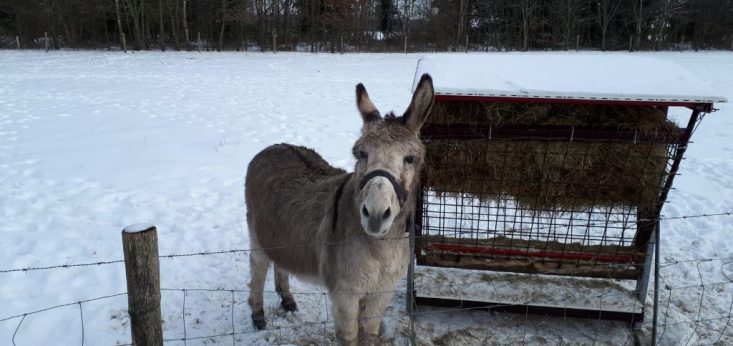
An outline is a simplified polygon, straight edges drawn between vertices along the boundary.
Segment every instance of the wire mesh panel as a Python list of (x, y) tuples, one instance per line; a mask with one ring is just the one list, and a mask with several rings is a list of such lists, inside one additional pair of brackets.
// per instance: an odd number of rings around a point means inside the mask
[(418, 204), (416, 253), (419, 265), (618, 279), (639, 279), (645, 261), (648, 233), (659, 213), (662, 193), (678, 148), (687, 142), (687, 133), (666, 118), (666, 108), (524, 104), (489, 102), (437, 102), (430, 121), (420, 133), (428, 152)]

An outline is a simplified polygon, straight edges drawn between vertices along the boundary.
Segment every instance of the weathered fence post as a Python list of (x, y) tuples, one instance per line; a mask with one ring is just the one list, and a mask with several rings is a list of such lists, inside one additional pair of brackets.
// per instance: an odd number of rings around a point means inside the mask
[(47, 53), (49, 49), (49, 42), (48, 33), (46, 32), (44, 32), (44, 48)]
[(19, 36), (16, 35), (16, 39), (17, 49), (21, 49), (20, 40), (19, 41)]
[(155, 345), (163, 346), (161, 308), (159, 256), (156, 226), (148, 224), (140, 224), (126, 227), (122, 232), (123, 247), (125, 264), (128, 296), (128, 304), (133, 344), (139, 346)]
[(202, 50), (202, 45), (200, 32), (197, 32), (197, 46), (198, 52), (201, 52)]

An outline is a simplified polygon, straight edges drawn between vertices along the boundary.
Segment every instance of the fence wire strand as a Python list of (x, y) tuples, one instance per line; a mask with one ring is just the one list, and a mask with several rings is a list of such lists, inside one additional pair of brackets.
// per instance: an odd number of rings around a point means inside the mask
[[(716, 316), (704, 316), (706, 294), (716, 291), (715, 287), (733, 284), (732, 274), (727, 271), (733, 260), (733, 256), (723, 258), (685, 259), (659, 263), (660, 270), (678, 265), (688, 265), (694, 263), (697, 275), (696, 284), (671, 285), (663, 274), (658, 277), (663, 286), (659, 290), (650, 292), (664, 293), (666, 298), (661, 304), (664, 308), (663, 319), (657, 326), (662, 329), (656, 340), (663, 340), (670, 326), (689, 325), (691, 330), (685, 344), (699, 342), (700, 338), (711, 339), (696, 333), (701, 329), (720, 331), (717, 335), (712, 333), (714, 344), (723, 341), (733, 316), (733, 297), (727, 308), (727, 314)], [(182, 312), (183, 338), (165, 338), (166, 342), (182, 342), (186, 345), (187, 341), (231, 336), (233, 345), (237, 345), (237, 336), (261, 332), (257, 330), (237, 331), (235, 321), (236, 294), (252, 292), (243, 289), (194, 288), (161, 288), (161, 291), (179, 291), (183, 294)], [(187, 296), (189, 292), (227, 292), (231, 295), (229, 332), (203, 336), (189, 336), (186, 320)], [(118, 293), (49, 307), (28, 312), (0, 318), (0, 322), (19, 319), (11, 338), (12, 345), (16, 345), (16, 339), (23, 324), (29, 316), (69, 306), (78, 305), (81, 330), (81, 344), (86, 343), (86, 336), (83, 304), (125, 295), (128, 293)], [(325, 320), (316, 322), (305, 322), (292, 326), (275, 326), (268, 328), (267, 332), (277, 331), (279, 338), (278, 342), (282, 342), (286, 330), (320, 325), (322, 332), (321, 339), (324, 344), (328, 343), (328, 326), (336, 322), (331, 319), (327, 292), (291, 292), (295, 296), (319, 295), (323, 297)], [(493, 305), (489, 308), (483, 307), (464, 307), (440, 310), (414, 311), (406, 314), (402, 313), (362, 318), (358, 319), (389, 318), (409, 317), (409, 338), (415, 340), (417, 318), (431, 314), (444, 313), (454, 314), (461, 311), (484, 310), (491, 310), (510, 305)], [(171, 259), (185, 257), (245, 253), (270, 249), (297, 248), (325, 245), (341, 245), (351, 242), (347, 241), (302, 244), (298, 246), (285, 246), (198, 252), (162, 255), (158, 257)], [(683, 320), (670, 320), (676, 296), (680, 297), (692, 289), (700, 289), (700, 298), (696, 303), (695, 316), (682, 316)], [(19, 268), (0, 270), (0, 274), (7, 273), (62, 269), (123, 263), (124, 259), (96, 262)], [(717, 280), (706, 282), (702, 266), (713, 261), (722, 262), (719, 269), (724, 281)], [(562, 305), (564, 309), (559, 338), (561, 344), (568, 342), (565, 338), (566, 325), (569, 320), (567, 313), (569, 303), (583, 292), (561, 298)], [(669, 217), (662, 217), (656, 220), (680, 220), (721, 216), (732, 216), (733, 211)], [(521, 338), (522, 343), (532, 342), (527, 337), (530, 321), (528, 308), (533, 302), (530, 298), (520, 303), (526, 306)], [(610, 289), (596, 296), (599, 308), (605, 307), (608, 299), (619, 294)], [(483, 280), (431, 286), (447, 288), (465, 287), (487, 282)], [(600, 342), (602, 327), (601, 317), (599, 313), (594, 330), (593, 343)], [(390, 290), (386, 291), (362, 292), (354, 294), (394, 294), (406, 297), (404, 290)], [(382, 241), (403, 241), (407, 236), (378, 239)], [(571, 276), (582, 267), (566, 269), (566, 274)], [(626, 264), (609, 263), (602, 266), (609, 269)], [(490, 331), (486, 327), (484, 340), (491, 340)], [(726, 321), (721, 327), (708, 324), (717, 321)], [(528, 282), (532, 287), (532, 292), (541, 290), (536, 287), (538, 283)], [(494, 282), (489, 282), (495, 292), (498, 292)], [(605, 220), (605, 222), (625, 222), (620, 220)], [(450, 317), (449, 333), (453, 326)], [(261, 293), (278, 293), (266, 290)], [(650, 219), (637, 221), (656, 221)], [(514, 273), (504, 275), (523, 275)], [(639, 302), (642, 306), (647, 302)]]
[[(230, 254), (249, 253), (255, 251), (259, 251), (283, 249), (305, 248), (325, 245), (328, 246), (350, 244), (356, 240), (343, 240), (345, 241), (325, 242), (315, 242), (299, 245), (264, 247), (245, 249), (217, 250), (213, 251), (203, 251), (187, 253), (159, 255), (159, 258), (170, 259), (184, 257), (192, 257), (225, 254)], [(46, 270), (78, 268), (79, 267), (98, 266), (112, 264), (124, 263), (124, 259), (72, 264), (63, 264), (44, 266), (33, 266), (18, 268), (13, 268), (0, 270), (0, 274)], [(647, 222), (660, 221), (681, 220), (725, 216), (733, 216), (733, 211), (725, 211), (727, 212), (708, 213), (700, 214), (663, 217), (652, 219), (638, 219), (634, 222)], [(387, 241), (408, 239), (410, 237), (404, 236), (398, 237), (390, 237), (375, 239), (370, 241)], [(628, 220), (604, 220), (602, 223), (615, 224), (618, 223), (628, 223)], [(588, 224), (591, 226), (602, 224), (596, 222)], [(571, 226), (568, 224), (558, 224), (554, 226)], [(534, 230), (548, 229), (535, 227)], [(421, 238), (421, 236), (416, 236), (416, 238)]]
[[(160, 291), (177, 291), (183, 294), (182, 314), (183, 322), (183, 338), (165, 338), (166, 342), (182, 342), (186, 344), (190, 340), (225, 337), (231, 336), (233, 345), (237, 342), (236, 336), (261, 332), (257, 330), (245, 331), (237, 331), (234, 320), (235, 316), (236, 293), (247, 293), (252, 291), (241, 289), (197, 288), (164, 288)], [(726, 284), (731, 285), (733, 281), (705, 282), (701, 264), (716, 261), (723, 262), (719, 269), (725, 274), (725, 267), (733, 262), (728, 259), (700, 259), (695, 260), (674, 261), (660, 265), (660, 267), (669, 267), (674, 264), (695, 262), (697, 270), (697, 279), (700, 283), (696, 285), (685, 285), (671, 286), (661, 275), (660, 279), (664, 281), (663, 290), (667, 293), (665, 319), (659, 326), (664, 329), (658, 339), (663, 340), (664, 334), (667, 328), (685, 324), (692, 325), (692, 330), (685, 344), (690, 344), (703, 323), (726, 320), (714, 342), (719, 342), (724, 337), (732, 316), (733, 308), (733, 299), (729, 305), (727, 314), (710, 317), (703, 317), (703, 300), (709, 287)], [(189, 292), (198, 292), (205, 293), (218, 292), (227, 293), (231, 296), (230, 315), (230, 332), (201, 336), (189, 336), (186, 320), (187, 306), (187, 297)], [(694, 318), (680, 321), (668, 321), (669, 312), (674, 292), (686, 291), (692, 288), (698, 288), (702, 290), (701, 297), (698, 303), (697, 314)], [(0, 319), (0, 322), (21, 318), (13, 333), (12, 342), (14, 346), (16, 336), (27, 316), (51, 310), (78, 304), (81, 323), (82, 346), (85, 341), (85, 331), (83, 311), (83, 304), (90, 302), (126, 295), (126, 293), (118, 293), (54, 306)], [(266, 332), (278, 331), (281, 342), (283, 330), (302, 328), (314, 325), (322, 325), (322, 341), (327, 344), (327, 327), (335, 322), (330, 319), (327, 294), (323, 292), (292, 292), (293, 295), (316, 295), (323, 296), (326, 320), (315, 322), (305, 322), (292, 326), (272, 326)], [(410, 322), (419, 317), (439, 313), (446, 313), (454, 314), (461, 311), (482, 310), (490, 310), (511, 305), (495, 305), (489, 308), (483, 307), (462, 307), (428, 311), (417, 311), (410, 314), (400, 313), (385, 315), (384, 318), (410, 317)], [(532, 341), (527, 339), (528, 328), (530, 324), (529, 311), (524, 311), (521, 342), (525, 344)], [(606, 290), (596, 296), (601, 306), (605, 300), (618, 295), (611, 290)], [(601, 335), (602, 323), (599, 318), (595, 323), (593, 343), (603, 341), (598, 339)], [(401, 297), (405, 296), (405, 292), (401, 290), (356, 293), (354, 294), (373, 293), (396, 294)], [(583, 292), (561, 298), (566, 308), (569, 301), (583, 295)], [(563, 316), (560, 337), (563, 343), (564, 332), (568, 320), (567, 316)], [(461, 286), (469, 286), (487, 282), (481, 280), (471, 282), (462, 282)], [(520, 303), (528, 306), (535, 303), (531, 298)], [(381, 316), (369, 316), (358, 320), (381, 318)], [(444, 287), (455, 287), (455, 283), (450, 285), (437, 285)], [(274, 294), (278, 292), (268, 290), (261, 292)], [(538, 287), (533, 287), (533, 291), (539, 291)], [(452, 331), (452, 322), (449, 318), (450, 327)], [(529, 285), (536, 286), (531, 281)], [(488, 331), (485, 338), (489, 338)]]

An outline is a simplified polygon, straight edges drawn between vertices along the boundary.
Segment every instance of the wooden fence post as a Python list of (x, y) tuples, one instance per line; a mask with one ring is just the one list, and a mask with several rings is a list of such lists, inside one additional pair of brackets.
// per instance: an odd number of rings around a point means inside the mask
[(202, 50), (202, 45), (200, 32), (197, 32), (197, 46), (198, 52), (201, 52)]
[(19, 36), (16, 35), (16, 39), (17, 49), (21, 49), (20, 40), (19, 41)]
[(162, 346), (163, 342), (161, 310), (159, 255), (156, 226), (148, 224), (141, 224), (125, 227), (122, 232), (123, 247), (125, 264), (128, 295), (128, 306), (132, 333), (133, 345), (141, 346), (145, 345)]
[(44, 32), (44, 48), (47, 53), (49, 49), (49, 42), (48, 33), (46, 32)]

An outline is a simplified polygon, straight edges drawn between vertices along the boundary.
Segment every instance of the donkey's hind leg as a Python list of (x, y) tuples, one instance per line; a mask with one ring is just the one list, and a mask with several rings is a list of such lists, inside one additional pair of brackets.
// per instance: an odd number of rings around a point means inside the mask
[(281, 298), (281, 305), (286, 311), (290, 312), (294, 312), (298, 310), (297, 305), (291, 292), (290, 291), (289, 278), (289, 274), (281, 269), (276, 265), (274, 267), (275, 287), (277, 291)]
[(269, 258), (260, 250), (255, 250), (250, 252), (250, 269), (251, 279), (249, 287), (250, 287), (250, 293), (248, 302), (250, 307), (252, 320), (256, 329), (261, 330), (266, 328), (266, 322), (263, 305), (263, 293), (266, 279), (266, 275), (271, 262)]

